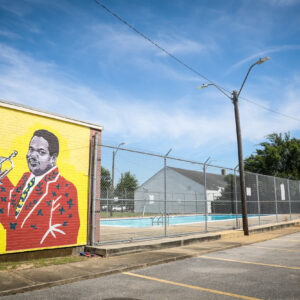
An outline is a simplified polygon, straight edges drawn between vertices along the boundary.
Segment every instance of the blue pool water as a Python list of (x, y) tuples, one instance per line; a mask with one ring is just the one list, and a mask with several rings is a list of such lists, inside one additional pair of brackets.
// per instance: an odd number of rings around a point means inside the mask
[[(155, 220), (154, 225), (151, 217), (147, 218), (130, 218), (108, 219), (101, 219), (100, 223), (102, 227), (103, 226), (126, 227), (141, 228), (145, 228), (155, 226), (162, 226), (161, 221), (158, 225), (156, 221), (157, 217)], [(205, 215), (189, 215), (187, 216), (169, 216), (169, 225), (179, 225), (196, 223), (205, 222)], [(226, 215), (212, 215), (208, 216), (208, 221), (212, 221), (225, 220), (235, 219), (237, 217), (234, 215), (228, 214)], [(258, 215), (248, 215), (248, 217), (254, 217)], [(241, 214), (237, 216), (241, 219)]]

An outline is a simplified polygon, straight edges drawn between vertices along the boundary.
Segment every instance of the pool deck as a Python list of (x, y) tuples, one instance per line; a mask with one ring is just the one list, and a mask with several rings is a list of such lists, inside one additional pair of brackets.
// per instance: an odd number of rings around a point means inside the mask
[[(205, 223), (197, 226), (168, 226), (167, 237), (164, 236), (164, 228), (125, 228), (105, 227), (100, 233), (105, 229), (106, 236), (108, 243), (97, 246), (88, 246), (86, 250), (105, 257), (119, 255), (126, 253), (132, 253), (157, 249), (181, 246), (187, 245), (195, 242), (199, 242), (216, 240), (228, 237), (244, 237), (243, 229), (234, 229), (232, 220), (228, 220), (226, 221), (210, 222), (209, 231), (205, 233)], [(258, 220), (249, 220), (249, 233), (263, 232), (291, 226), (300, 226), (300, 216), (294, 220), (286, 220), (287, 216), (281, 215), (280, 222), (276, 223), (271, 221), (276, 221), (276, 216), (269, 216), (264, 219), (261, 218), (261, 225), (255, 225)], [(263, 222), (267, 222), (269, 224), (264, 224)], [(121, 240), (124, 242), (117, 242)]]
[[(144, 228), (109, 226), (100, 226), (100, 240), (103, 244), (107, 243), (130, 242), (137, 240), (150, 239), (158, 239), (165, 238), (165, 230), (164, 226), (159, 226)], [(214, 233), (219, 231), (241, 229), (242, 227), (242, 219), (238, 219), (238, 224), (235, 219), (226, 220), (210, 221), (207, 224), (207, 228), (205, 228), (205, 222), (177, 225), (171, 225), (167, 226), (167, 236), (177, 236), (201, 234)], [(249, 228), (256, 226), (276, 223), (276, 215), (260, 216), (260, 223), (258, 217), (252, 217), (248, 219)], [(290, 215), (282, 215), (278, 215), (278, 222), (290, 221)], [(294, 215), (291, 217), (294, 219), (300, 219), (300, 214)]]

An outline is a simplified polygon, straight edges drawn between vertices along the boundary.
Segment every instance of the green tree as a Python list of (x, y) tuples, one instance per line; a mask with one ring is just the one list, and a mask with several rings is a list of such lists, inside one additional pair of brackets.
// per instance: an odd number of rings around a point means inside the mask
[(126, 199), (134, 199), (134, 192), (138, 187), (138, 181), (135, 176), (128, 171), (129, 172), (122, 173), (118, 183), (115, 190), (115, 195), (117, 195), (119, 197)]
[(215, 213), (235, 213), (235, 189), (234, 176), (231, 174), (229, 174), (224, 177), (224, 181), (226, 182), (226, 185), (222, 191), (221, 195), (214, 201), (212, 203), (212, 212)]
[(111, 178), (110, 171), (107, 169), (101, 166), (101, 189), (102, 193), (107, 193), (107, 191), (109, 191), (111, 187)]
[(274, 133), (267, 136), (267, 141), (259, 144), (261, 148), (256, 150), (256, 153), (245, 159), (245, 170), (251, 172), (280, 177), (288, 178), (298, 180), (300, 179), (300, 139), (291, 138), (289, 133), (279, 134)]

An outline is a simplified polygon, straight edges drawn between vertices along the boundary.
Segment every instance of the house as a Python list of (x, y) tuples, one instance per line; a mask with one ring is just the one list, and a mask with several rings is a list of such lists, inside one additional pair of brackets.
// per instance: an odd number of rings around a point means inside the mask
[[(204, 173), (202, 172), (171, 167), (166, 167), (166, 200), (167, 198), (166, 209), (167, 213), (205, 213), (205, 180)], [(164, 179), (164, 169), (161, 169), (144, 183), (135, 191), (134, 198), (134, 211), (141, 213), (163, 213), (165, 204)], [(225, 175), (206, 173), (206, 184), (207, 210), (209, 214), (211, 211), (211, 202), (215, 200), (220, 195), (226, 184), (224, 180)]]

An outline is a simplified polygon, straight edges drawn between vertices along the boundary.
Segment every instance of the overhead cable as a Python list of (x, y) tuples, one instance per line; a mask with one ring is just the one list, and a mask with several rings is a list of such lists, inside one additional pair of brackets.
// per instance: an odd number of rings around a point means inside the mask
[[(121, 22), (124, 24), (143, 38), (159, 49), (173, 59), (183, 66), (188, 69), (192, 72), (210, 83), (231, 94), (231, 92), (224, 88), (218, 85), (214, 82), (181, 60), (171, 53), (147, 36), (130, 24), (121, 17), (112, 11), (106, 6), (98, 0), (94, 0), (96, 4), (97, 4), (107, 11), (110, 14), (116, 18)], [(300, 122), (300, 119), (279, 112), (275, 110), (271, 109), (256, 102), (245, 98), (243, 97), (239, 97), (242, 99), (246, 101), (262, 108), (273, 113), (295, 120)]]

